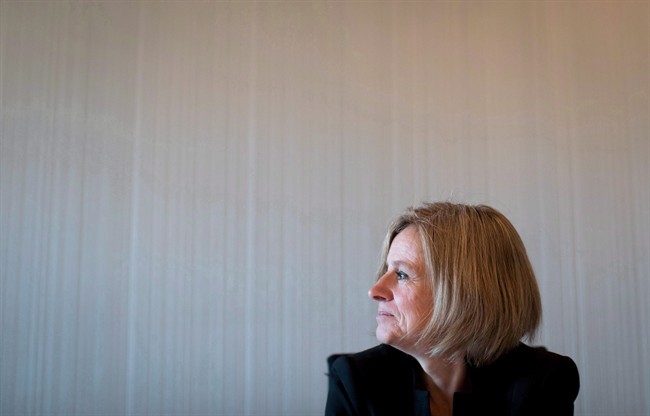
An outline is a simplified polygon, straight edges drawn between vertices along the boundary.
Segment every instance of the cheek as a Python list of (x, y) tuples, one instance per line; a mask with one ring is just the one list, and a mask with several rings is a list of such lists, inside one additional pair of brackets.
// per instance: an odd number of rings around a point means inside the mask
[(407, 315), (412, 324), (417, 323), (428, 320), (432, 311), (432, 303), (431, 296), (427, 293), (424, 294), (420, 293), (419, 296), (412, 296), (406, 301), (409, 303), (405, 303), (405, 315)]

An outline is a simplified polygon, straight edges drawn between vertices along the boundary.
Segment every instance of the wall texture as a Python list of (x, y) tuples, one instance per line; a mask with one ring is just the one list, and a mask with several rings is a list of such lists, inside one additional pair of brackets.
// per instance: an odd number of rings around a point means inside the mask
[(521, 232), (538, 275), (546, 315), (538, 343), (575, 358), (583, 380), (576, 413), (591, 415), (650, 415), (650, 63), (650, 10), (648, 1), (549, 2), (280, 2), (24, 1), (0, 0), (0, 324), (0, 414), (321, 415), (326, 394), (325, 358), (329, 353), (358, 350), (374, 345), (374, 304), (367, 298), (385, 226), (404, 207), (424, 200), (441, 199), (492, 204), (509, 216)]

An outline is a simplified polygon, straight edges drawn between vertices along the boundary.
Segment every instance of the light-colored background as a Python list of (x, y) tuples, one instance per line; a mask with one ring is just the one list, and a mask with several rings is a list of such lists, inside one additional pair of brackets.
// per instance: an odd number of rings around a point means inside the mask
[(489, 203), (502, 210), (520, 230), (538, 275), (546, 315), (538, 343), (575, 358), (583, 380), (576, 413), (587, 415), (650, 415), (650, 286), (649, 3), (645, 1), (579, 2), (240, 2), (0, 1), (1, 154), (0, 269), (1, 277), (0, 414), (321, 415), (326, 395), (326, 355), (372, 347), (375, 305), (367, 297), (386, 224), (407, 205), (433, 199)]

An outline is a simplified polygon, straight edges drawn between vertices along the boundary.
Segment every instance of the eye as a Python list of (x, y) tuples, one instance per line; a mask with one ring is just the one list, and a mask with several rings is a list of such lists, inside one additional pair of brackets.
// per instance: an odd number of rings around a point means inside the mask
[(401, 271), (396, 271), (397, 280), (399, 281), (401, 280), (405, 280), (409, 278), (408, 274), (405, 273)]

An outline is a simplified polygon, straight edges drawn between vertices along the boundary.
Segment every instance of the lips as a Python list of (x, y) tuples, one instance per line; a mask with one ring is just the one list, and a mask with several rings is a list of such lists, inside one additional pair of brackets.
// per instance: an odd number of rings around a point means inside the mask
[(393, 317), (394, 315), (388, 312), (383, 310), (379, 310), (377, 314), (377, 317)]

